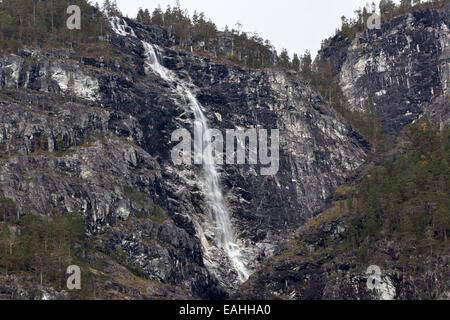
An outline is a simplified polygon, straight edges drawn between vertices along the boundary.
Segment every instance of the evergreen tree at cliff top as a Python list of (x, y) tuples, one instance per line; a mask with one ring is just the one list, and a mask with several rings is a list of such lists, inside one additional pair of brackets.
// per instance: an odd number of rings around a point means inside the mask
[[(52, 0), (3, 0), (0, 4), (0, 50), (5, 51), (14, 52), (23, 47), (77, 47), (83, 44), (99, 42), (99, 37), (103, 32), (103, 24), (99, 22), (103, 14), (84, 0), (74, 0), (70, 1)], [(76, 5), (80, 7), (81, 11), (81, 30), (69, 30), (66, 23), (71, 14), (67, 14), (67, 8), (71, 5)]]

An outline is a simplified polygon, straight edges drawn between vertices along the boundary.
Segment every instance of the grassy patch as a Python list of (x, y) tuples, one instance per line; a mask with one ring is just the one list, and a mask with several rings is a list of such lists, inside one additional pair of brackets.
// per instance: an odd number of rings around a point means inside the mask
[(161, 207), (157, 207), (151, 212), (150, 219), (154, 222), (158, 224), (162, 224), (167, 220), (167, 216), (163, 209)]
[[(29, 274), (35, 282), (60, 290), (65, 288), (66, 267), (81, 261), (82, 249), (85, 245), (85, 228), (80, 216), (73, 214), (59, 214), (52, 216), (39, 216), (28, 214), (16, 223), (2, 222), (0, 236), (0, 270), (4, 273), (9, 274), (14, 273)], [(15, 209), (10, 200), (1, 200), (2, 206), (6, 204), (9, 209)]]

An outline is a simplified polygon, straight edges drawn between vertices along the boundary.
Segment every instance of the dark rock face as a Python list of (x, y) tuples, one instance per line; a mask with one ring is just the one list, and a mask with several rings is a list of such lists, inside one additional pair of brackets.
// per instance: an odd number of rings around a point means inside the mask
[[(350, 44), (349, 40), (338, 35), (328, 41), (319, 54), (319, 58), (329, 62), (340, 75), (341, 86), (352, 109), (364, 112), (366, 103), (370, 101), (374, 104), (377, 115), (382, 119), (385, 130), (391, 134), (396, 134), (409, 124), (426, 114), (436, 125), (449, 126), (449, 79), (450, 75), (449, 44), (449, 21), (450, 5), (441, 11), (426, 10), (395, 18), (383, 24), (381, 30), (367, 31), (361, 34)], [(431, 257), (426, 255), (417, 257), (423, 266), (411, 273), (405, 272), (398, 264), (401, 250), (394, 241), (378, 240), (373, 243), (365, 243), (365, 247), (371, 247), (373, 255), (379, 255), (384, 265), (380, 287), (374, 290), (368, 288), (366, 269), (369, 265), (362, 266), (359, 258), (343, 249), (339, 250), (329, 245), (330, 241), (342, 245), (344, 231), (357, 227), (350, 216), (334, 215), (327, 216), (326, 210), (319, 217), (299, 229), (296, 238), (280, 247), (271, 258), (267, 259), (241, 288), (237, 296), (242, 299), (341, 300), (392, 300), (421, 299), (425, 297), (436, 299), (450, 299), (448, 278), (449, 262), (448, 255)]]
[(378, 286), (369, 289), (368, 284), (369, 275), (366, 271), (368, 265), (362, 267), (355, 256), (341, 250), (340, 252), (327, 250), (325, 243), (330, 237), (338, 242), (343, 240), (343, 235), (348, 228), (354, 228), (346, 217), (336, 217), (318, 223), (316, 227), (308, 226), (300, 228), (296, 238), (278, 249), (273, 257), (267, 260), (258, 272), (253, 275), (240, 289), (238, 297), (242, 299), (257, 299), (266, 300), (279, 299), (302, 300), (422, 300), (425, 294), (439, 300), (446, 300), (450, 297), (448, 289), (450, 284), (446, 276), (449, 265), (448, 256), (442, 256), (432, 260), (426, 257), (422, 257), (423, 267), (414, 274), (408, 274), (397, 268), (388, 268), (399, 260), (400, 250), (393, 241), (380, 241), (365, 244), (375, 249), (383, 258), (385, 267), (381, 272)]
[(4, 277), (3, 274), (0, 278), (0, 300), (5, 300), (63, 300), (68, 298), (68, 292), (65, 291), (59, 292), (56, 290), (37, 284), (17, 284), (20, 283), (25, 283), (33, 279), (19, 278), (13, 275)]
[[(395, 268), (382, 270), (378, 285), (373, 289), (368, 288), (368, 279), (370, 275), (366, 273), (367, 266), (362, 270), (358, 266), (358, 262), (355, 256), (344, 252), (334, 252), (326, 249), (324, 244), (330, 236), (337, 241), (342, 241), (344, 232), (353, 227), (344, 216), (317, 223), (317, 227), (306, 226), (299, 229), (297, 238), (284, 245), (276, 252), (274, 256), (267, 260), (259, 271), (253, 275), (240, 289), (238, 297), (242, 299), (254, 299), (267, 300), (278, 299), (301, 300), (419, 300), (423, 298), (422, 293), (426, 292), (436, 299), (449, 299), (449, 292), (444, 289), (441, 293), (436, 295), (436, 288), (448, 288), (449, 284), (448, 280), (444, 278), (449, 263), (448, 256), (439, 257), (437, 261), (431, 262), (424, 259), (424, 270), (413, 275), (404, 273)], [(383, 255), (385, 266), (389, 266), (399, 259), (399, 252), (396, 244), (391, 241), (380, 241), (371, 245), (377, 248), (378, 252)]]
[(348, 47), (352, 44), (352, 40), (339, 33), (329, 39), (325, 40), (314, 62), (314, 67), (316, 67), (319, 60), (329, 61), (329, 62), (334, 71), (340, 72), (343, 65), (347, 58), (348, 52)]
[[(6, 157), (0, 159), (0, 194), (15, 201), (20, 213), (78, 212), (84, 216), (89, 235), (99, 251), (109, 254), (118, 248), (126, 252), (128, 260), (145, 272), (150, 279), (174, 286), (183, 286), (194, 298), (223, 298), (231, 291), (236, 278), (226, 262), (213, 268), (205, 260), (205, 245), (215, 246), (214, 236), (201, 234), (212, 225), (210, 209), (200, 188), (201, 167), (175, 166), (169, 157), (172, 149), (171, 135), (175, 129), (184, 127), (192, 131), (192, 114), (186, 113), (186, 100), (178, 94), (159, 76), (145, 69), (146, 58), (142, 41), (157, 45), (159, 60), (191, 88), (202, 105), (212, 127), (220, 130), (242, 128), (280, 129), (280, 169), (276, 176), (260, 176), (260, 165), (223, 166), (221, 185), (231, 212), (233, 225), (243, 249), (247, 266), (252, 271), (273, 251), (276, 246), (293, 235), (294, 230), (314, 215), (337, 186), (344, 181), (347, 174), (363, 162), (368, 146), (358, 133), (354, 131), (306, 84), (279, 71), (251, 71), (219, 64), (176, 49), (176, 39), (168, 32), (126, 20), (136, 37), (110, 34), (108, 38), (118, 59), (113, 63), (106, 63), (103, 58), (83, 58), (75, 60), (71, 51), (40, 52), (32, 50), (0, 58), (0, 88), (5, 89), (0, 96), (0, 144), (5, 146)], [(164, 219), (154, 219), (156, 208), (162, 208)]]
[[(380, 30), (367, 30), (357, 35), (354, 41), (350, 45), (348, 39), (337, 36), (330, 41), (320, 52), (321, 57), (331, 62), (335, 70), (340, 73), (341, 86), (351, 108), (357, 110), (364, 111), (368, 102), (374, 103), (376, 114), (380, 117), (387, 132), (393, 134), (397, 133), (406, 125), (411, 123), (426, 113), (436, 124), (449, 125), (449, 97), (450, 53), (449, 20), (450, 4), (443, 9), (439, 11), (427, 9), (394, 18), (387, 22), (383, 22)], [(333, 50), (334, 45), (339, 42), (338, 50)]]

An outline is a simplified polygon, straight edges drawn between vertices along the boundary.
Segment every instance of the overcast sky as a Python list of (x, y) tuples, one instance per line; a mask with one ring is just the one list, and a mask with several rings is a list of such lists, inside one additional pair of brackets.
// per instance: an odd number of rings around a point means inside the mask
[[(180, 0), (180, 4), (183, 9), (187, 8), (191, 15), (196, 10), (203, 13), (215, 23), (222, 30), (227, 24), (231, 29), (239, 21), (243, 26), (243, 31), (252, 32), (257, 32), (262, 38), (270, 40), (279, 52), (284, 48), (288, 49), (290, 56), (295, 52), (301, 54), (308, 48), (314, 57), (323, 40), (333, 35), (335, 31), (341, 24), (341, 18), (344, 14), (347, 18), (355, 16), (354, 11), (365, 6), (368, 0), (248, 0)], [(135, 17), (139, 8), (147, 8), (151, 11), (160, 4), (164, 11), (169, 3), (172, 7), (176, 0), (117, 0), (118, 4), (124, 15)], [(377, 4), (380, 0), (374, 0)]]

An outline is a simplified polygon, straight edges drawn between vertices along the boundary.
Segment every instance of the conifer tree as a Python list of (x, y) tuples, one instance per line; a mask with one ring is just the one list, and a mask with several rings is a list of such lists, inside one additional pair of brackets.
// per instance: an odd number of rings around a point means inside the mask
[(309, 50), (306, 50), (304, 55), (302, 56), (301, 63), (300, 72), (302, 77), (307, 80), (311, 80), (312, 78), (312, 61), (311, 54)]
[(297, 54), (295, 53), (293, 57), (292, 64), (292, 69), (297, 72), (301, 71), (300, 70), (300, 60)]
[(288, 69), (290, 68), (290, 58), (286, 49), (283, 49), (280, 55), (279, 60), (279, 65), (281, 68)]

